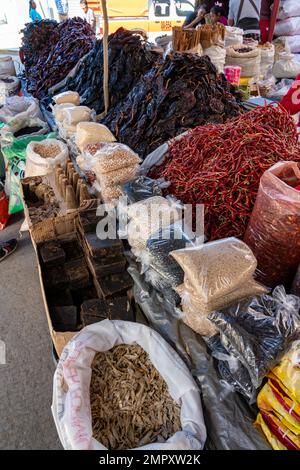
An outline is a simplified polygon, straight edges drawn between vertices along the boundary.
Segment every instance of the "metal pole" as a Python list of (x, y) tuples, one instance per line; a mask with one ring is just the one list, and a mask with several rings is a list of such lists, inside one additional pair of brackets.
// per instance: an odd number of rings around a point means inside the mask
[(109, 27), (107, 9), (107, 4), (106, 0), (101, 0), (101, 5), (102, 9), (104, 26), (103, 39), (103, 84), (104, 102), (105, 106), (104, 117), (107, 113), (109, 108), (109, 75), (108, 52), (108, 33)]
[(274, 0), (270, 22), (269, 30), (268, 35), (268, 42), (272, 42), (274, 34), (275, 27), (278, 15), (279, 8), (280, 4), (280, 0)]

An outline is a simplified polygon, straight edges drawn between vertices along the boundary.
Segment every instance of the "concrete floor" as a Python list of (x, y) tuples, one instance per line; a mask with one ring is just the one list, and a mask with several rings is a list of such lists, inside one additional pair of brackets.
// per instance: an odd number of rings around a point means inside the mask
[[(0, 264), (0, 340), (5, 341), (6, 351), (6, 365), (0, 364), (0, 449), (61, 449), (50, 409), (52, 397), (52, 379), (55, 367), (52, 356), (52, 346), (45, 314), (43, 302), (40, 290), (35, 255), (29, 236), (25, 233), (19, 243), (17, 250)], [(22, 222), (22, 216), (12, 217), (8, 227), (0, 233), (0, 241), (16, 237)]]

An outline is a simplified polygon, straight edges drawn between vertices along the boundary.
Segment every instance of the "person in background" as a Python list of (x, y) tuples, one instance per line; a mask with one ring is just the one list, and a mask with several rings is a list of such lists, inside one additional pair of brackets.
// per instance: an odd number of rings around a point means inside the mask
[(64, 21), (68, 19), (68, 0), (55, 0), (55, 2), (60, 22)]
[(227, 26), (228, 22), (227, 23), (227, 18), (225, 17), (225, 13), (223, 7), (216, 5), (212, 7), (210, 11), (210, 15), (211, 23), (214, 25), (218, 23), (220, 23), (224, 25), (225, 26)]
[(96, 32), (96, 20), (94, 12), (91, 8), (88, 7), (88, 4), (86, 0), (81, 0), (80, 3), (82, 9), (84, 14), (84, 17), (87, 22), (91, 27), (93, 30), (95, 34)]
[[(291, 116), (295, 115), (299, 113), (300, 113), (300, 73), (296, 78), (294, 82), (288, 92), (284, 97), (281, 102), (281, 106), (288, 111)], [(299, 121), (298, 125), (300, 128), (300, 115), (299, 117)]]
[(35, 2), (34, 0), (30, 0), (29, 3), (29, 14), (30, 18), (33, 22), (36, 21), (42, 20), (42, 18), (41, 16), (36, 10), (37, 7)]
[(228, 22), (229, 26), (234, 26), (240, 28), (244, 30), (244, 37), (253, 39), (259, 41), (260, 39), (260, 26), (259, 26), (261, 7), (261, 0), (230, 0), (229, 7), (229, 11)]
[(202, 25), (205, 24), (205, 15), (206, 15), (208, 11), (206, 5), (202, 4), (199, 6), (198, 4), (198, 8), (192, 13), (191, 13), (187, 16), (185, 21), (183, 25), (183, 29), (193, 29), (197, 27), (198, 25)]
[(267, 42), (268, 38), (268, 34), (270, 25), (271, 12), (272, 10), (273, 0), (262, 0), (261, 2), (260, 23), (261, 39), (263, 43)]

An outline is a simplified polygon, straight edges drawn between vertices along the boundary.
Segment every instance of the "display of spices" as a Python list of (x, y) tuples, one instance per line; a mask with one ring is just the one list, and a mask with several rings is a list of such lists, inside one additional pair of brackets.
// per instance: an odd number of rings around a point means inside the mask
[(205, 231), (208, 239), (213, 240), (230, 236), (243, 237), (254, 205), (258, 190), (260, 179), (264, 172), (274, 164), (282, 160), (300, 162), (300, 149), (296, 127), (291, 117), (280, 107), (266, 106), (257, 108), (245, 114), (222, 125), (209, 125), (196, 128), (182, 138), (171, 143), (164, 162), (149, 173), (152, 178), (164, 178), (172, 184), (166, 190), (186, 204), (205, 204)]
[(131, 449), (152, 443), (160, 439), (166, 440), (181, 429), (180, 414), (180, 407), (171, 397), (166, 383), (151, 362), (147, 353), (137, 344), (121, 344), (108, 351), (96, 353), (92, 365), (92, 371), (90, 387), (90, 394), (93, 437), (110, 450), (118, 450)]
[(61, 147), (57, 144), (43, 145), (43, 143), (36, 143), (34, 146), (34, 152), (40, 155), (41, 157), (46, 158), (52, 158), (57, 156), (61, 151)]
[(240, 112), (240, 107), (236, 99), (237, 94), (234, 87), (222, 76), (217, 76), (216, 69), (207, 56), (202, 57), (191, 54), (176, 54), (167, 57), (163, 63), (157, 65), (144, 75), (123, 101), (111, 108), (103, 122), (109, 128), (119, 141), (126, 144), (143, 158), (165, 142), (189, 129), (208, 122), (223, 123), (229, 118), (237, 116)]
[(24, 63), (25, 67), (24, 73), (27, 91), (39, 99), (47, 95), (49, 88), (63, 80), (77, 63), (79, 59), (85, 55), (92, 47), (95, 39), (94, 32), (88, 23), (84, 20), (78, 17), (69, 19), (60, 23), (56, 23), (55, 21), (43, 20), (27, 24), (23, 30), (22, 45), (21, 50), (25, 57)]
[[(144, 73), (153, 66), (158, 57), (157, 54), (147, 50), (146, 45), (139, 36), (133, 32), (120, 28), (114, 33), (110, 35), (108, 40), (109, 54), (108, 58), (109, 64), (109, 89), (110, 105), (115, 106), (124, 98)], [(104, 111), (103, 80), (103, 43), (102, 39), (96, 42), (93, 48), (90, 52), (81, 62), (74, 77), (67, 80), (66, 84), (60, 91), (72, 90), (79, 92), (81, 99), (81, 103), (93, 109), (99, 114)]]

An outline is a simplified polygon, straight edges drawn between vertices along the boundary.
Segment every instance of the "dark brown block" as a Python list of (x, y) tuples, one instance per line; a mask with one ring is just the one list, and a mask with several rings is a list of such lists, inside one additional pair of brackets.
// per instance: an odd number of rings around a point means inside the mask
[(74, 306), (57, 306), (51, 308), (51, 314), (53, 326), (55, 330), (63, 327), (67, 329), (63, 331), (68, 331), (68, 329), (76, 329), (77, 325), (77, 308)]
[(108, 306), (108, 315), (110, 320), (114, 320), (135, 321), (135, 317), (129, 300), (127, 296), (122, 296), (124, 297), (118, 297), (111, 299), (110, 298), (107, 302)]
[(93, 210), (88, 210), (80, 213), (79, 216), (79, 222), (84, 233), (85, 232), (96, 232), (96, 228), (98, 223), (101, 219), (102, 218), (96, 215), (96, 210), (92, 209)]
[(40, 254), (43, 262), (46, 266), (52, 266), (60, 264), (63, 264), (66, 258), (66, 255), (60, 244), (58, 240), (54, 240), (45, 243), (41, 246), (40, 250)]
[(107, 306), (106, 302), (102, 299), (92, 299), (84, 302), (81, 307), (80, 317), (83, 325), (84, 326), (106, 319), (108, 314), (107, 310)]
[(97, 277), (102, 277), (107, 276), (113, 274), (124, 272), (126, 267), (126, 261), (125, 257), (121, 256), (117, 256), (116, 258), (104, 258), (100, 261), (101, 260), (96, 260), (92, 258), (90, 259), (91, 269), (92, 273)]
[(64, 265), (57, 265), (59, 266), (50, 267), (45, 270), (45, 282), (46, 286), (50, 288), (55, 289), (63, 290), (69, 286), (69, 282)]
[(82, 258), (83, 258), (84, 255), (82, 247), (80, 245), (77, 237), (76, 234), (71, 234), (60, 240), (61, 245), (66, 254), (66, 261), (70, 261), (75, 260)]
[(87, 248), (91, 256), (95, 258), (102, 258), (108, 256), (116, 256), (120, 255), (123, 251), (123, 246), (121, 240), (117, 239), (113, 240), (108, 239), (102, 240), (98, 238), (96, 233), (86, 233), (85, 238)]
[(133, 284), (131, 276), (126, 272), (118, 274), (114, 274), (103, 278), (98, 278), (97, 282), (100, 291), (103, 297), (107, 298), (115, 296), (119, 296), (126, 293), (132, 286)]
[(68, 289), (61, 291), (57, 289), (53, 290), (54, 289), (48, 289), (46, 295), (47, 293), (47, 298), (48, 304), (54, 307), (57, 306), (69, 306), (73, 305), (73, 301), (71, 293), (69, 289)]
[(70, 284), (71, 289), (83, 288), (89, 286), (89, 272), (86, 265), (84, 258), (76, 260), (65, 263), (65, 268), (66, 274)]

